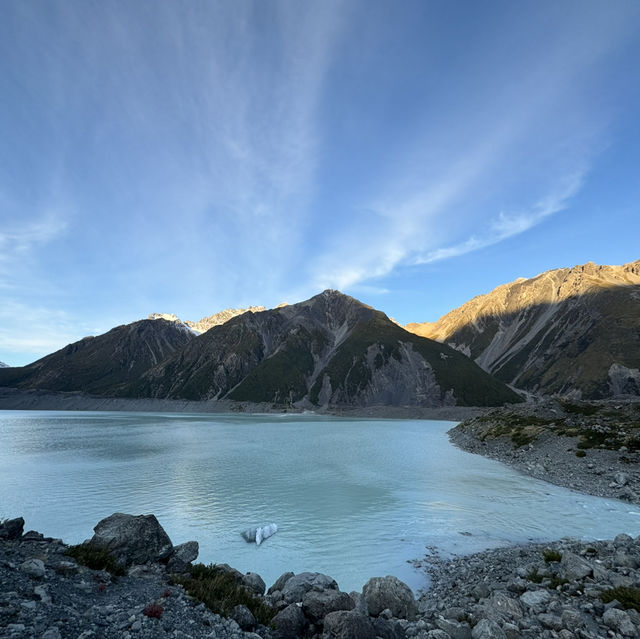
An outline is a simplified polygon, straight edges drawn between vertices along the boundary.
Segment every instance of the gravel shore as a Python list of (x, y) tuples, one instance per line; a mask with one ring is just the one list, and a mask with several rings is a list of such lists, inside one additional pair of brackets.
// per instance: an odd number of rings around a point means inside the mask
[(640, 405), (637, 401), (588, 403), (548, 400), (544, 402), (503, 407), (464, 421), (449, 431), (450, 441), (464, 450), (498, 460), (525, 474), (592, 495), (621, 499), (640, 506)]
[(471, 418), (485, 413), (488, 409), (480, 407), (447, 406), (434, 408), (410, 406), (335, 407), (306, 409), (295, 407), (286, 407), (265, 403), (237, 402), (229, 400), (218, 400), (198, 401), (142, 398), (138, 399), (89, 396), (78, 392), (57, 393), (35, 390), (24, 390), (5, 387), (0, 387), (0, 409), (9, 410), (45, 410), (90, 411), (164, 412), (187, 413), (209, 413), (213, 414), (238, 413), (313, 413), (344, 417), (380, 419), (426, 419), (452, 421)]

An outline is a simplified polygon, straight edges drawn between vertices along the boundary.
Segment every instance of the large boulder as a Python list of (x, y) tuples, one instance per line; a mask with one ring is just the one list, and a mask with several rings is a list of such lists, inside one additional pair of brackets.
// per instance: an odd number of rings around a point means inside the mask
[(593, 568), (591, 564), (585, 559), (574, 553), (568, 551), (564, 551), (562, 556), (559, 574), (562, 578), (572, 581), (580, 580), (592, 574)]
[(267, 594), (271, 594), (275, 592), (281, 592), (283, 589), (286, 583), (290, 578), (294, 576), (295, 573), (291, 572), (284, 572), (276, 581), (272, 586), (268, 588)]
[(271, 623), (275, 630), (275, 636), (281, 639), (297, 639), (302, 636), (304, 631), (308, 624), (300, 605), (292, 603), (275, 615)]
[(187, 571), (190, 565), (197, 557), (199, 553), (199, 545), (197, 541), (190, 541), (174, 547), (173, 551), (167, 565), (167, 571), (172, 572), (179, 573)]
[(371, 619), (367, 616), (355, 611), (337, 611), (328, 614), (324, 620), (323, 639), (376, 639), (376, 632)]
[(262, 597), (265, 593), (266, 585), (264, 581), (260, 575), (253, 572), (249, 572), (242, 576), (242, 583), (244, 586), (246, 588), (254, 594)]
[(116, 560), (124, 565), (142, 564), (159, 562), (170, 557), (173, 552), (172, 542), (154, 515), (141, 515), (137, 516), (120, 513), (116, 513), (100, 521), (94, 528), (95, 533), (89, 543), (107, 550), (113, 555)]
[(330, 577), (321, 573), (311, 572), (303, 572), (292, 577), (287, 580), (282, 590), (283, 599), (288, 603), (302, 602), (305, 594), (311, 590), (319, 591), (329, 589), (338, 590), (338, 585), (336, 581)]
[(355, 606), (354, 602), (348, 594), (339, 590), (329, 589), (324, 590), (310, 590), (304, 596), (302, 602), (302, 609), (306, 617), (314, 624), (321, 624), (325, 616), (332, 612), (343, 610), (352, 610)]
[(367, 582), (363, 589), (363, 594), (366, 601), (369, 614), (377, 617), (384, 609), (389, 609), (395, 618), (413, 619), (417, 611), (417, 606), (412, 590), (404, 583), (392, 575), (384, 577), (374, 577)]
[(12, 540), (18, 539), (22, 536), (25, 522), (23, 518), (19, 517), (20, 518), (7, 519), (0, 523), (0, 538)]

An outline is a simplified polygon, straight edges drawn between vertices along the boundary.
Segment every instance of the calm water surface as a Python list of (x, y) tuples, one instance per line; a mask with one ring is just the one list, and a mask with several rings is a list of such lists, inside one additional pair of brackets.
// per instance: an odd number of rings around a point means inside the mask
[[(554, 539), (567, 535), (588, 538), (610, 537), (620, 532), (640, 535), (640, 510), (621, 502), (586, 496), (517, 474), (499, 463), (458, 450), (449, 443), (446, 433), (452, 422), (345, 419), (310, 416), (187, 415), (96, 412), (0, 411), (0, 517), (25, 516), (26, 526), (75, 544), (91, 536), (94, 524), (113, 512), (154, 513), (175, 544), (196, 538), (200, 543), (200, 561), (230, 564), (242, 571), (258, 571), (269, 585), (284, 571), (319, 571), (334, 576), (343, 590), (360, 589), (369, 577), (393, 573), (416, 589), (426, 585), (425, 576), (414, 570), (407, 560), (424, 556), (427, 545), (444, 552), (464, 553), (513, 542)], [(280, 531), (258, 547), (243, 540), (239, 533), (246, 527), (276, 522)]]

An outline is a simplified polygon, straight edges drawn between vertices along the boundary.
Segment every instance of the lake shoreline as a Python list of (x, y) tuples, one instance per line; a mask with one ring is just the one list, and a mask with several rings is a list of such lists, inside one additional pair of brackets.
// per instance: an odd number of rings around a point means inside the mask
[(437, 407), (403, 406), (392, 406), (305, 408), (280, 406), (267, 403), (238, 402), (229, 400), (204, 400), (200, 401), (169, 399), (141, 398), (120, 398), (91, 396), (78, 392), (54, 392), (35, 390), (25, 390), (6, 387), (0, 387), (0, 410), (108, 411), (129, 412), (205, 413), (218, 414), (232, 413), (247, 414), (280, 414), (284, 413), (299, 414), (311, 413), (341, 417), (379, 419), (397, 419), (458, 421), (483, 414), (490, 409), (483, 407), (447, 406)]
[(621, 500), (640, 506), (640, 453), (635, 433), (640, 426), (640, 403), (633, 401), (569, 402), (549, 399), (541, 402), (501, 407), (463, 421), (448, 432), (449, 440), (462, 450), (496, 460), (526, 475), (586, 494)]
[[(234, 610), (227, 616), (219, 616), (192, 599), (164, 565), (150, 558), (146, 564), (131, 567), (128, 575), (116, 578), (103, 569), (84, 567), (67, 555), (68, 545), (33, 531), (22, 534), (24, 520), (0, 523), (0, 624), (14, 637), (42, 636), (47, 639), (137, 636), (141, 638), (178, 637), (197, 639), (297, 639), (305, 636), (320, 639), (526, 639), (599, 639), (604, 636), (635, 637), (640, 631), (640, 600), (633, 601), (634, 592), (640, 595), (640, 539), (622, 533), (612, 540), (588, 542), (566, 539), (544, 544), (534, 543), (495, 549), (447, 559), (432, 554), (413, 564), (431, 575), (431, 587), (412, 602), (410, 595), (393, 576), (381, 579), (387, 594), (365, 587), (362, 592), (341, 592), (331, 577), (317, 573), (299, 574), (297, 583), (318, 584), (294, 597), (287, 585), (294, 573), (283, 574), (265, 594), (266, 585), (255, 572), (243, 575), (225, 564), (219, 568), (252, 589), (257, 598), (277, 613), (269, 627), (258, 623), (244, 610)], [(385, 604), (376, 605), (381, 595)]]

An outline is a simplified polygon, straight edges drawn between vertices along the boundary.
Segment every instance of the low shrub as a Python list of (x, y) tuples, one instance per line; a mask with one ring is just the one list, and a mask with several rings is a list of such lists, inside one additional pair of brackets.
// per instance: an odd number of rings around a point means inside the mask
[(634, 609), (640, 613), (640, 588), (620, 586), (606, 590), (600, 595), (604, 604), (609, 603), (614, 600), (618, 600), (624, 609)]
[(191, 567), (190, 577), (174, 577), (175, 583), (181, 584), (190, 595), (202, 602), (215, 613), (224, 616), (228, 616), (236, 605), (245, 605), (252, 613), (258, 622), (264, 625), (268, 625), (274, 616), (276, 611), (267, 605), (259, 598), (240, 585), (234, 575), (228, 573), (213, 565), (196, 564)]
[(67, 549), (66, 554), (76, 560), (76, 562), (94, 570), (105, 570), (115, 576), (122, 576), (126, 575), (126, 568), (115, 559), (106, 549), (90, 544), (81, 544), (79, 545), (71, 546)]
[(164, 610), (162, 606), (156, 603), (147, 605), (143, 611), (144, 615), (150, 618), (154, 618), (161, 619)]
[(538, 573), (536, 569), (531, 572), (527, 575), (527, 579), (532, 582), (538, 584), (540, 584), (543, 580), (543, 576)]
[(570, 582), (567, 579), (561, 578), (557, 576), (553, 576), (555, 577), (552, 577), (550, 582), (548, 586), (550, 589), (554, 589), (554, 590), (561, 586), (566, 584)]
[(548, 563), (555, 562), (560, 562), (562, 558), (562, 553), (556, 550), (550, 549), (545, 549), (542, 553), (544, 561)]
[(577, 450), (575, 454), (576, 456), (577, 457), (582, 458), (586, 457), (587, 454), (585, 450), (581, 449), (579, 450)]

